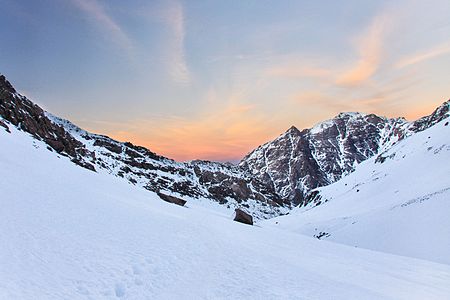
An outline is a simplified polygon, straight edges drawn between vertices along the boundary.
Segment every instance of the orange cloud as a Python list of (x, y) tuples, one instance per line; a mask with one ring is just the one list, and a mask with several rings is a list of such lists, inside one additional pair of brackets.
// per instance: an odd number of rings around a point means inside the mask
[(432, 59), (436, 57), (450, 53), (450, 44), (445, 44), (433, 48), (428, 50), (424, 52), (415, 54), (402, 59), (396, 64), (396, 68), (403, 68), (420, 63), (424, 61)]
[(267, 125), (263, 116), (254, 111), (252, 106), (237, 104), (233, 103), (228, 105), (222, 109), (209, 110), (198, 117), (194, 119), (174, 118), (164, 123), (152, 126), (157, 130), (151, 130), (146, 134), (148, 142), (146, 144), (154, 150), (179, 160), (188, 160), (197, 158), (201, 158), (213, 160), (226, 160), (235, 161), (240, 159), (249, 151), (267, 139), (268, 134)]
[(203, 111), (193, 118), (171, 117), (134, 120), (124, 124), (104, 122), (93, 124), (84, 124), (90, 130), (95, 127), (95, 131), (101, 132), (120, 141), (130, 141), (135, 144), (144, 146), (157, 153), (181, 161), (200, 159), (227, 161), (238, 161), (246, 154), (260, 144), (279, 134), (284, 128), (270, 126), (270, 120), (259, 111), (255, 105), (242, 103), (237, 100), (238, 96), (233, 95), (226, 104), (210, 99), (206, 104)]
[(359, 57), (359, 60), (349, 69), (345, 71), (342, 75), (337, 78), (336, 82), (338, 85), (349, 86), (353, 86), (358, 85), (366, 81), (373, 76), (378, 69), (381, 61), (383, 49), (383, 44), (386, 33), (388, 19), (386, 15), (378, 15), (372, 22), (369, 27), (356, 41), (356, 46)]
[(447, 99), (441, 99), (441, 100), (425, 102), (422, 101), (414, 104), (409, 109), (406, 113), (405, 117), (409, 120), (416, 120), (424, 116), (430, 115), (437, 107), (443, 103)]

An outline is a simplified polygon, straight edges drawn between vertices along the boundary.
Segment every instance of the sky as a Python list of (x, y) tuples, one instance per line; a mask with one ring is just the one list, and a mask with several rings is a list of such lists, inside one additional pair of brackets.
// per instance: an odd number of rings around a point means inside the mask
[(412, 120), (430, 113), (450, 96), (450, 0), (417, 1), (413, 0), (274, 1), (258, 0), (229, 1), (59, 0), (0, 0), (0, 73), (5, 74), (18, 91), (54, 114), (68, 119), (86, 130), (147, 147), (158, 153), (181, 161), (195, 159), (236, 162), (257, 146), (276, 137), (293, 125), (300, 129), (308, 128), (343, 111), (356, 111)]

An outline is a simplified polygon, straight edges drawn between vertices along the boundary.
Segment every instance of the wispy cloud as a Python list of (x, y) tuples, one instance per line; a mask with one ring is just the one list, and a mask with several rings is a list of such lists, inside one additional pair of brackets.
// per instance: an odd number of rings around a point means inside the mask
[(168, 39), (168, 47), (169, 55), (168, 60), (169, 68), (169, 72), (172, 78), (179, 84), (186, 85), (190, 83), (191, 79), (191, 75), (186, 62), (184, 45), (185, 35), (185, 20), (183, 7), (181, 3), (177, 1), (171, 1), (163, 13), (163, 20), (169, 27), (171, 31), (171, 35)]
[(372, 77), (378, 69), (382, 60), (384, 41), (388, 27), (389, 18), (387, 14), (382, 14), (375, 17), (370, 25), (363, 33), (363, 34), (356, 39), (356, 47), (359, 57), (359, 58), (355, 65), (350, 68), (337, 78), (336, 83), (340, 85), (349, 86), (353, 86), (358, 85), (366, 81)]
[[(194, 118), (179, 117), (171, 119), (156, 131), (152, 133), (154, 142), (162, 152), (181, 160), (191, 159), (200, 157), (213, 160), (238, 161), (255, 146), (266, 141), (268, 136), (276, 136), (282, 129), (267, 125), (273, 122), (272, 117), (265, 115), (255, 103), (248, 101), (248, 96), (245, 91), (235, 88), (224, 94), (214, 87), (210, 87), (205, 95), (204, 104)], [(175, 140), (179, 147), (172, 147)]]
[[(355, 60), (351, 62), (348, 66), (343, 68), (339, 62), (335, 61), (330, 61), (326, 64), (322, 63), (324, 59), (315, 57), (309, 60), (301, 59), (297, 57), (287, 57), (283, 63), (266, 68), (263, 74), (268, 77), (293, 78), (308, 78), (315, 79), (320, 82), (347, 88), (353, 88), (367, 82), (376, 73), (383, 62), (386, 39), (386, 37), (391, 27), (391, 18), (389, 13), (384, 12), (375, 16), (368, 26), (357, 36), (353, 38), (353, 45), (357, 54)], [(277, 57), (272, 60), (281, 60)]]
[(131, 40), (125, 32), (117, 22), (107, 13), (105, 9), (98, 1), (94, 0), (72, 0), (76, 7), (77, 7), (87, 15), (99, 28), (105, 32), (112, 41), (119, 45), (122, 48), (127, 51), (131, 51), (133, 47)]
[(403, 68), (423, 62), (437, 57), (443, 55), (450, 53), (450, 45), (448, 42), (447, 44), (441, 45), (420, 53), (415, 54), (410, 56), (408, 56), (400, 60), (396, 65), (397, 68)]
[(274, 66), (269, 68), (265, 71), (265, 75), (272, 77), (295, 78), (301, 78), (305, 77), (312, 78), (325, 78), (330, 76), (331, 72), (329, 69), (301, 64), (294, 64), (290, 63), (285, 65), (279, 66)]

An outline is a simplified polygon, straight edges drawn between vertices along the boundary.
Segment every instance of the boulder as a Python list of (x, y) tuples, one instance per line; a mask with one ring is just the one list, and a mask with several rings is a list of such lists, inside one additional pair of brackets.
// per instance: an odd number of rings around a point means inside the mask
[(235, 209), (235, 214), (234, 221), (235, 221), (250, 225), (253, 225), (253, 217), (249, 214), (240, 209)]
[(165, 201), (171, 203), (181, 206), (183, 206), (185, 205), (187, 201), (184, 200), (173, 196), (167, 195), (159, 192), (157, 193), (160, 198)]

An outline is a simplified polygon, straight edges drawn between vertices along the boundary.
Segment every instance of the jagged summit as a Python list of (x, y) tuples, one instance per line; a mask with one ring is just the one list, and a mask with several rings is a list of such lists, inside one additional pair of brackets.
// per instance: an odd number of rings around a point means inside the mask
[(287, 131), (286, 129), (286, 133), (300, 133), (300, 131), (296, 126), (292, 125)]

